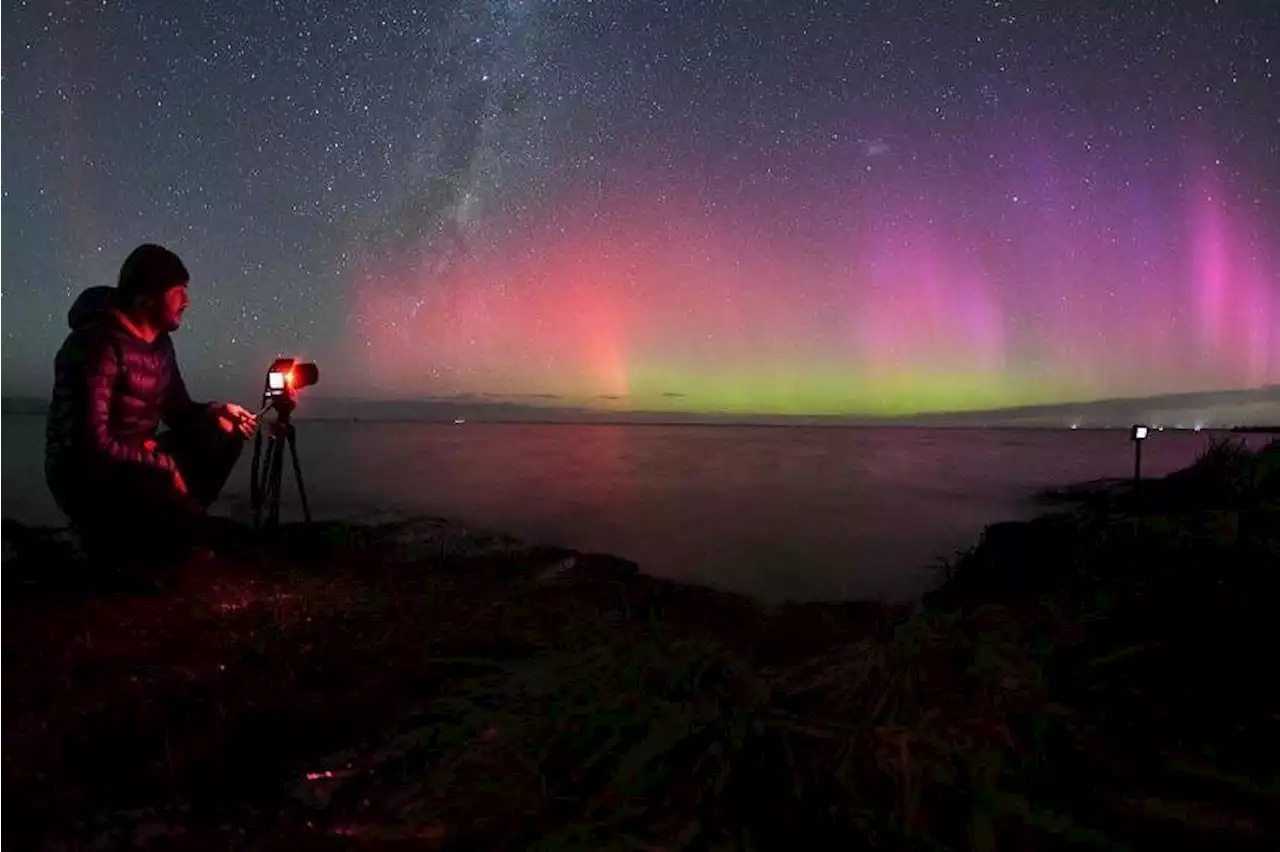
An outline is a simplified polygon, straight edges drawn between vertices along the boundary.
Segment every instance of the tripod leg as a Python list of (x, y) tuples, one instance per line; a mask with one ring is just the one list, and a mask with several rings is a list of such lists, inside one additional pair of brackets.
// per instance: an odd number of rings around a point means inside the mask
[(251, 508), (253, 519), (253, 527), (255, 531), (259, 529), (261, 524), (262, 492), (262, 482), (259, 475), (259, 468), (262, 446), (262, 432), (260, 428), (255, 434), (251, 470), (250, 490)]
[(266, 438), (266, 448), (262, 454), (262, 465), (259, 475), (259, 484), (257, 484), (257, 514), (261, 519), (260, 527), (264, 528), (270, 524), (271, 486), (271, 461), (275, 456), (275, 442), (269, 434)]
[(269, 502), (269, 521), (272, 526), (279, 526), (279, 513), (282, 484), (283, 449), (280, 445), (285, 436), (281, 435), (273, 436), (272, 445), (273, 452), (271, 458), (269, 487), (270, 491)]
[(309, 524), (312, 520), (307, 499), (296, 444), (296, 429), (291, 423), (288, 428), (287, 437), (292, 459), (292, 463), (303, 509), (305, 522)]

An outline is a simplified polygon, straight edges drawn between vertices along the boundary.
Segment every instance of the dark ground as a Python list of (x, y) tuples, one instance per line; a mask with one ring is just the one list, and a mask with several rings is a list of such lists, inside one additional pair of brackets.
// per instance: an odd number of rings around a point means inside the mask
[(6, 523), (4, 535), (4, 842), (8, 849), (117, 848), (784, 849), (870, 846), (899, 849), (1213, 848), (1274, 849), (1280, 836), (1280, 707), (1274, 687), (1280, 560), (1280, 444), (1256, 455), (1221, 444), (1190, 470), (1132, 492), (1121, 482), (1060, 496), (1075, 506), (1028, 524), (997, 525), (947, 572), (939, 589), (916, 608), (842, 604), (765, 608), (733, 595), (649, 579), (621, 560), (541, 548), (431, 520), (385, 527), (296, 526), (263, 547), (263, 560), (221, 557), (185, 566), (163, 591), (89, 589), (59, 536)]

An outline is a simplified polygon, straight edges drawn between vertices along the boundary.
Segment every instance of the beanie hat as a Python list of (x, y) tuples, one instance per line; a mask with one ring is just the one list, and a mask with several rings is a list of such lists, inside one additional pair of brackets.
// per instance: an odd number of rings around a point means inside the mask
[(162, 293), (173, 286), (189, 281), (189, 272), (177, 255), (162, 246), (151, 244), (143, 244), (134, 249), (128, 256), (121, 267), (117, 288), (124, 299), (130, 302), (139, 295)]

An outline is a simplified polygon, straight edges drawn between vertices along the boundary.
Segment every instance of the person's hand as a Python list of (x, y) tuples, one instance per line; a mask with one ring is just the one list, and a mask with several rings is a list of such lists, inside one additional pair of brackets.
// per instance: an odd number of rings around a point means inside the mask
[(173, 484), (178, 493), (184, 496), (189, 495), (189, 490), (180, 471), (175, 468), (173, 472)]
[(220, 427), (226, 432), (238, 431), (241, 436), (247, 438), (253, 434), (257, 424), (257, 416), (236, 403), (225, 403), (216, 407), (215, 411)]

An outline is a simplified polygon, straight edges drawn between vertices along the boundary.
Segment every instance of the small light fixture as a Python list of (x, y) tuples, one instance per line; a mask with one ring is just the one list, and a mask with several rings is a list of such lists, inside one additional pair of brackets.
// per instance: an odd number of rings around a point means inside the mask
[(1141, 478), (1141, 451), (1142, 443), (1150, 436), (1150, 428), (1146, 425), (1140, 424), (1136, 424), (1131, 427), (1131, 440), (1134, 444), (1135, 448), (1134, 477), (1134, 486), (1137, 487)]

